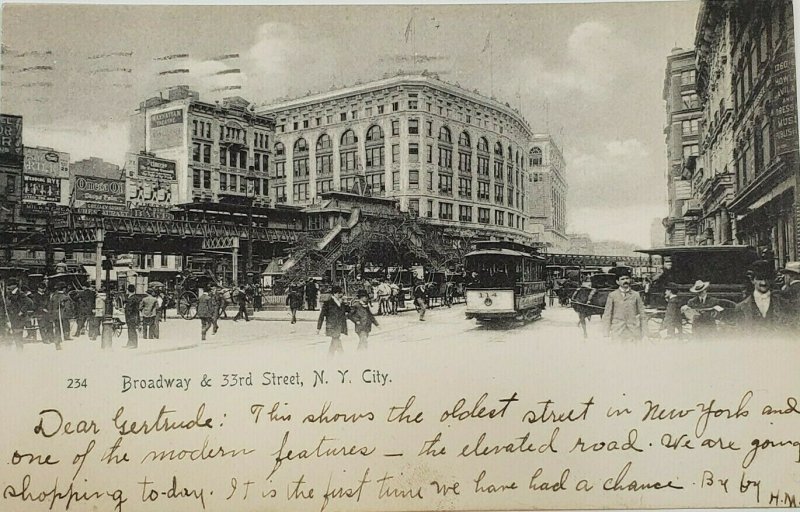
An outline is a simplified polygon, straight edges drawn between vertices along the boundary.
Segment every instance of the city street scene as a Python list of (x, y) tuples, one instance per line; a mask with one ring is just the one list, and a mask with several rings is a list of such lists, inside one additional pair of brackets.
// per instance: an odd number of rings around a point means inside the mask
[(700, 0), (683, 2), (477, 6), (151, 6), (5, 5), (2, 20), (2, 113), (0, 117), (0, 344), (9, 357), (97, 360), (110, 353), (155, 359), (233, 352), (244, 358), (283, 352), (313, 359), (498, 349), (522, 355), (548, 349), (565, 358), (572, 350), (692, 349), (693, 344), (741, 339), (764, 343), (800, 335), (800, 209), (794, 16), (790, 0)]

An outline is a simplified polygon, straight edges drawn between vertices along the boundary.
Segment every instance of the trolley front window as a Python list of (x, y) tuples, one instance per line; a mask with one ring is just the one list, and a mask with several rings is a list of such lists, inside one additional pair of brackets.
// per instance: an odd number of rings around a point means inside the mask
[(469, 277), (468, 285), (473, 288), (488, 288), (513, 287), (515, 283), (522, 276), (518, 276), (518, 259), (510, 256), (505, 256), (486, 254), (488, 255), (476, 255), (468, 257), (466, 262), (466, 266)]

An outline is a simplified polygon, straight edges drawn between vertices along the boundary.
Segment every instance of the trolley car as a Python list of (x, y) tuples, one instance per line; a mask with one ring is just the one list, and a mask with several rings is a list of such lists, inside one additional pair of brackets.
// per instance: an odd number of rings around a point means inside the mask
[(545, 307), (546, 272), (545, 265), (546, 259), (529, 246), (513, 242), (494, 241), (476, 243), (476, 249), (465, 256), (465, 263), (468, 279), (466, 289), (466, 317), (470, 319), (474, 318), (481, 322), (500, 320), (516, 320), (531, 321), (537, 319)]

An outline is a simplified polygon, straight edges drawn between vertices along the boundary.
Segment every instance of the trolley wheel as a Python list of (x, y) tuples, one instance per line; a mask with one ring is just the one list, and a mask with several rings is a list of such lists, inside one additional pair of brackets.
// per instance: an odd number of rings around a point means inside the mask
[(528, 309), (524, 314), (524, 321), (528, 322), (532, 322), (540, 317), (540, 311), (536, 308), (531, 308), (533, 309)]
[(177, 308), (179, 314), (183, 319), (190, 320), (195, 318), (197, 313), (197, 307), (198, 297), (194, 292), (186, 291), (181, 294), (178, 300)]

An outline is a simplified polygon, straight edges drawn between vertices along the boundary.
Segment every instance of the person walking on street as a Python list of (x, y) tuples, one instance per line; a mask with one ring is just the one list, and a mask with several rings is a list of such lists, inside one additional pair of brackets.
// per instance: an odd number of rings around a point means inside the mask
[(384, 279), (377, 287), (378, 305), (378, 315), (388, 315), (390, 310), (389, 303), (390, 298), (391, 294), (391, 287), (389, 283), (388, 279)]
[(289, 289), (287, 294), (286, 303), (290, 309), (291, 315), (291, 324), (296, 324), (296, 315), (297, 311), (302, 305), (303, 298), (300, 285), (292, 285)]
[(221, 314), (225, 312), (225, 299), (221, 291), (217, 285), (212, 283), (210, 289), (207, 293), (210, 298), (211, 316), (209, 317), (212, 329), (212, 335), (215, 335), (218, 331), (219, 326), (218, 322)]
[(428, 297), (427, 287), (425, 285), (422, 281), (418, 281), (413, 291), (414, 304), (417, 308), (419, 312), (419, 321), (424, 321), (424, 318), (426, 310)]
[(357, 350), (366, 350), (368, 345), (368, 338), (373, 325), (378, 327), (378, 323), (371, 311), (367, 299), (367, 293), (363, 290), (357, 291), (357, 299), (353, 304), (348, 316), (349, 319), (355, 323), (355, 330), (359, 338), (359, 342)]
[(666, 330), (667, 337), (683, 337), (682, 318), (682, 314), (680, 304), (680, 300), (677, 294), (678, 288), (676, 284), (670, 282), (665, 285), (665, 295), (666, 307), (664, 319), (661, 326), (661, 330)]
[(37, 287), (37, 291), (30, 297), (34, 305), (34, 315), (43, 344), (49, 344), (53, 343), (52, 328), (52, 319), (49, 311), (49, 306), (50, 298), (48, 293), (46, 284), (40, 283)]
[(401, 291), (400, 286), (396, 283), (392, 283), (390, 286), (391, 290), (390, 301), (390, 305), (391, 309), (390, 314), (395, 315), (397, 314), (400, 303)]
[(326, 335), (331, 338), (329, 350), (329, 356), (333, 356), (337, 353), (343, 353), (341, 341), (341, 335), (348, 335), (347, 319), (348, 307), (343, 301), (343, 296), (342, 289), (339, 285), (331, 287), (331, 297), (322, 304), (317, 324), (317, 334), (319, 334), (324, 321), (326, 328)]
[(65, 291), (67, 286), (62, 282), (55, 284), (55, 291), (50, 297), (49, 308), (52, 319), (56, 348), (59, 349), (61, 342), (70, 340), (70, 319), (72, 315), (73, 307), (73, 303)]
[(33, 301), (23, 291), (19, 286), (19, 282), (15, 279), (8, 280), (8, 287), (5, 298), (6, 299), (9, 325), (12, 338), (18, 350), (22, 350), (24, 345), (23, 335), (25, 331), (25, 327), (30, 316), (34, 309)]
[(317, 307), (318, 288), (313, 278), (309, 278), (305, 286), (305, 296), (307, 304), (308, 311), (315, 311)]
[(89, 331), (90, 327), (89, 325), (94, 315), (94, 310), (96, 293), (91, 287), (82, 287), (70, 294), (70, 298), (75, 305), (76, 328), (74, 337), (78, 337)]
[(643, 338), (643, 325), (644, 305), (639, 293), (632, 290), (630, 286), (631, 282), (630, 272), (621, 272), (617, 279), (618, 289), (610, 292), (607, 299), (603, 316), (603, 322), (605, 329), (605, 336), (614, 339), (626, 341), (634, 341)]
[(217, 316), (219, 310), (216, 304), (215, 298), (205, 290), (201, 289), (198, 297), (197, 312), (197, 316), (201, 321), (201, 340), (205, 342), (207, 332), (213, 325), (214, 329), (213, 333), (216, 334), (215, 316)]
[(159, 339), (158, 316), (158, 302), (154, 290), (147, 290), (147, 295), (141, 299), (139, 306), (139, 310), (143, 331), (143, 339)]
[(237, 321), (242, 318), (249, 322), (250, 320), (247, 310), (247, 304), (251, 301), (247, 294), (245, 290), (244, 286), (240, 286), (237, 294), (236, 298), (239, 308), (237, 313), (233, 320)]
[(127, 293), (125, 299), (124, 312), (128, 335), (128, 341), (124, 348), (134, 349), (138, 347), (138, 334), (137, 330), (140, 325), (140, 301), (135, 292), (135, 285), (129, 284), (127, 288)]

